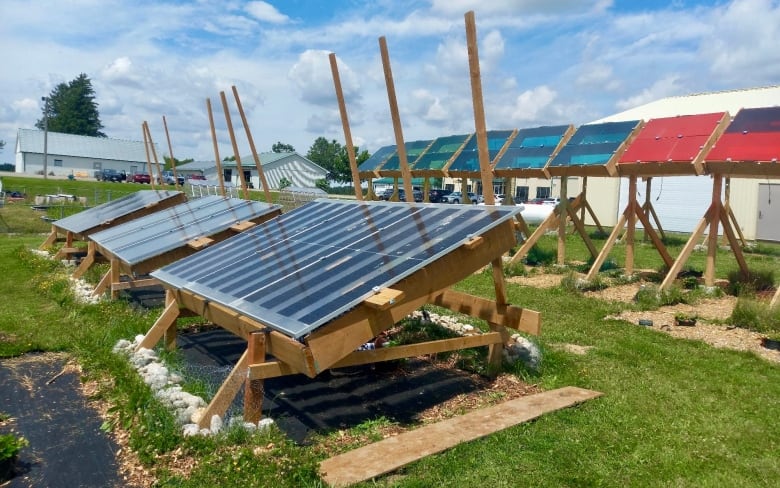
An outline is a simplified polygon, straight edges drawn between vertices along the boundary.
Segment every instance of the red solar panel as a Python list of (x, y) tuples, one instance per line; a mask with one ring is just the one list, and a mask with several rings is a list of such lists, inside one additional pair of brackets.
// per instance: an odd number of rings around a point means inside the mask
[(780, 160), (780, 107), (764, 107), (740, 110), (724, 133), (706, 156), (707, 162), (770, 162)]
[(677, 162), (690, 162), (694, 160), (721, 122), (725, 113), (715, 113), (672, 117), (653, 119), (647, 122), (636, 138), (629, 146), (619, 161), (619, 164)]

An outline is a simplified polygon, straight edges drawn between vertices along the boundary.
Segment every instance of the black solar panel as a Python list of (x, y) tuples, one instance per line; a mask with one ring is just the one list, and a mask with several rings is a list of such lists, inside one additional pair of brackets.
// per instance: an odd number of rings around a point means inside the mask
[(280, 209), (278, 205), (218, 196), (208, 196), (187, 202), (123, 224), (96, 233), (91, 236), (92, 240), (115, 257), (131, 265), (137, 264), (156, 256), (185, 245), (189, 241), (202, 236), (211, 236), (227, 229), (241, 221), (252, 220)]
[(56, 221), (54, 225), (59, 229), (79, 234), (96, 227), (107, 221), (113, 220), (143, 209), (152, 204), (176, 197), (183, 193), (179, 191), (157, 190), (143, 190), (134, 192), (112, 201), (108, 202)]
[(389, 287), (431, 262), (451, 252), (473, 236), (479, 235), (518, 214), (518, 207), (413, 204), (317, 200), (152, 273), (154, 277), (175, 288), (186, 290), (233, 309), (292, 337), (299, 338), (354, 307), (380, 289)]

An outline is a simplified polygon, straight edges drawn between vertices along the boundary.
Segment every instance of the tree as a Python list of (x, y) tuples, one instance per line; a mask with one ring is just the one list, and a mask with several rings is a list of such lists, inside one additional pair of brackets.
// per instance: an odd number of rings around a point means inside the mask
[[(327, 180), (345, 183), (352, 181), (352, 176), (347, 149), (335, 140), (328, 142), (326, 138), (322, 137), (318, 137), (307, 154), (307, 158), (321, 166), (328, 171)], [(365, 150), (360, 152), (358, 147), (355, 147), (356, 159), (358, 165), (370, 157), (369, 153)]]
[[(177, 158), (173, 158), (173, 162), (174, 162), (177, 168), (181, 165), (193, 162), (195, 160), (191, 158), (180, 160)], [(164, 161), (164, 165), (165, 169), (172, 169), (172, 162), (170, 156), (163, 156)]]
[(82, 73), (76, 78), (68, 83), (61, 83), (54, 88), (49, 96), (46, 105), (44, 117), (36, 122), (36, 127), (43, 130), (47, 122), (49, 131), (97, 137), (107, 137), (101, 130), (103, 126), (100, 120), (97, 104), (95, 100), (95, 93), (90, 80), (86, 74)]
[(278, 143), (273, 144), (272, 149), (273, 152), (278, 153), (295, 152), (295, 150), (293, 146), (289, 144), (283, 143), (280, 141), (276, 142)]

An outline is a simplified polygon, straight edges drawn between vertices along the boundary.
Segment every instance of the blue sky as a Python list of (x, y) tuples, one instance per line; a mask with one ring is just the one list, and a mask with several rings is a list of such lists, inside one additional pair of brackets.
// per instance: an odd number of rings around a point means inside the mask
[(318, 135), (344, 142), (328, 59), (329, 52), (336, 52), (355, 144), (372, 151), (395, 142), (377, 38), (386, 37), (405, 140), (413, 140), (474, 131), (464, 20), (466, 11), (475, 11), (487, 125), (494, 130), (564, 123), (581, 124), (667, 96), (780, 84), (780, 0), (651, 1), (605, 0), (406, 0), (264, 1), (37, 0), (4, 0), (0, 5), (0, 42), (3, 52), (0, 86), (0, 138), (8, 144), (0, 154), (0, 162), (12, 162), (17, 128), (32, 128), (41, 114), (41, 97), (49, 94), (54, 86), (86, 72), (92, 81), (105, 133), (113, 138), (142, 140), (141, 123), (147, 120), (154, 139), (168, 154), (161, 118), (166, 115), (176, 158), (214, 159), (205, 101), (209, 97), (214, 108), (222, 157), (232, 154), (219, 94), (226, 91), (242, 155), (250, 152), (229, 88), (236, 85), (258, 150), (267, 151), (277, 141), (289, 143), (304, 155)]

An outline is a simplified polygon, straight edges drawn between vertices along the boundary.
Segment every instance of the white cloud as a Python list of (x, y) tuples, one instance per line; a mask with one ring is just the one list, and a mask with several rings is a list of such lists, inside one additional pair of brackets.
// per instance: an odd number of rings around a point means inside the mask
[(289, 17), (279, 12), (274, 6), (262, 1), (252, 1), (245, 6), (246, 11), (258, 20), (275, 24), (284, 24), (290, 21)]
[(645, 104), (658, 99), (674, 95), (679, 95), (681, 90), (679, 81), (681, 79), (676, 75), (670, 75), (653, 83), (650, 87), (646, 88), (639, 93), (626, 99), (619, 100), (615, 106), (621, 110), (625, 110)]
[(477, 15), (484, 14), (517, 14), (540, 13), (554, 13), (562, 11), (571, 11), (602, 10), (611, 5), (611, 1), (592, 0), (588, 1), (576, 0), (558, 0), (554, 1), (544, 0), (492, 0), (488, 1), (480, 0), (432, 0), (432, 10), (447, 14), (462, 14), (473, 9)]
[[(306, 50), (298, 56), (298, 61), (291, 67), (288, 73), (288, 78), (296, 87), (301, 99), (306, 102), (320, 106), (336, 106), (336, 99), (335, 88), (331, 70), (328, 51), (318, 50)], [(337, 58), (337, 64), (343, 93), (349, 104), (357, 101), (359, 86), (356, 76), (349, 66)]]
[(526, 122), (533, 122), (542, 119), (542, 113), (550, 107), (553, 102), (557, 97), (557, 93), (544, 84), (531, 90), (526, 90), (517, 97), (514, 104), (511, 116), (513, 120), (519, 123)]

